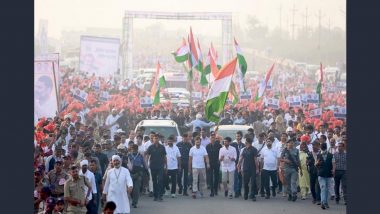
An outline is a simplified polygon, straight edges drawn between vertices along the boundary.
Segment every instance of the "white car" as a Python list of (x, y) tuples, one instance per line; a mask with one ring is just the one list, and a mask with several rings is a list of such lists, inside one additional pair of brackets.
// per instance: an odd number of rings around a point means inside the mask
[[(247, 125), (219, 125), (218, 131), (217, 134), (222, 136), (224, 138), (228, 136), (229, 137), (230, 137), (234, 140), (236, 136), (236, 132), (238, 131), (242, 131), (243, 135), (243, 139), (242, 142), (245, 143), (244, 136), (248, 133), (248, 129), (254, 127)], [(217, 126), (214, 126), (210, 128), (210, 131), (215, 131), (215, 130)]]
[(175, 121), (171, 120), (162, 120), (156, 119), (158, 120), (143, 120), (139, 122), (135, 128), (135, 131), (141, 127), (144, 127), (145, 130), (143, 134), (145, 136), (149, 136), (150, 132), (154, 131), (152, 132), (158, 133), (162, 135), (167, 139), (170, 135), (172, 135), (176, 136), (177, 140), (177, 142), (181, 142), (182, 138), (179, 131), (178, 126)]

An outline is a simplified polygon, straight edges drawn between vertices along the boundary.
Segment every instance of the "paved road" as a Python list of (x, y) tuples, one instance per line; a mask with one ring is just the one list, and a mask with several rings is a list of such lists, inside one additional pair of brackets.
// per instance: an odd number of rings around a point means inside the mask
[(330, 209), (326, 210), (322, 210), (320, 206), (312, 204), (311, 199), (302, 200), (298, 200), (295, 202), (288, 202), (286, 197), (279, 196), (269, 199), (258, 197), (256, 202), (249, 200), (246, 201), (241, 198), (235, 199), (229, 199), (219, 195), (212, 198), (207, 195), (203, 198), (192, 199), (190, 196), (177, 196), (177, 198), (169, 198), (164, 196), (164, 201), (160, 202), (152, 201), (154, 199), (145, 195), (140, 198), (139, 204), (137, 208), (131, 208), (131, 214), (144, 214), (148, 213), (161, 214), (175, 213), (180, 214), (219, 214), (223, 213), (234, 214), (294, 214), (320, 214), (325, 212), (331, 214), (346, 214), (346, 206), (342, 204), (336, 205), (334, 201), (329, 201)]

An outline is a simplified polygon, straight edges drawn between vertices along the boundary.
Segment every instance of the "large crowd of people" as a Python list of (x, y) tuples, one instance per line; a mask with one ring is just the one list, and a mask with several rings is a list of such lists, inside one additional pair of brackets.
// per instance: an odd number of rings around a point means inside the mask
[[(63, 72), (59, 89), (60, 111), (54, 118), (37, 118), (34, 133), (34, 180), (35, 184), (34, 199), (35, 213), (99, 213), (102, 208), (105, 213), (130, 213), (130, 203), (133, 208), (138, 208), (140, 195), (147, 195), (155, 201), (163, 201), (165, 196), (174, 198), (178, 195), (188, 196), (194, 199), (221, 195), (230, 199), (237, 198), (254, 201), (269, 200), (274, 197), (287, 197), (288, 201), (307, 200), (310, 193), (312, 204), (318, 205), (323, 209), (328, 209), (331, 199), (338, 203), (347, 203), (346, 169), (346, 152), (347, 144), (345, 119), (334, 118), (334, 112), (326, 107), (333, 106), (345, 106), (345, 97), (340, 90), (330, 91), (324, 90), (320, 107), (324, 109), (320, 117), (312, 117), (309, 112), (318, 106), (314, 104), (304, 104), (298, 107), (290, 107), (285, 98), (289, 96), (315, 91), (315, 80), (303, 71), (285, 66), (279, 66), (279, 75), (274, 75), (273, 88), (265, 93), (267, 98), (276, 97), (280, 99), (279, 109), (266, 108), (263, 101), (241, 100), (238, 104), (227, 103), (219, 125), (251, 125), (247, 135), (238, 130), (233, 136), (222, 137), (217, 130), (210, 132), (210, 124), (204, 116), (204, 104), (200, 102), (188, 107), (178, 107), (167, 101), (151, 108), (141, 108), (139, 98), (150, 94), (133, 81), (119, 81), (112, 78), (104, 78), (78, 73), (71, 70)], [(182, 136), (170, 136), (166, 138), (160, 133), (146, 133), (144, 128), (135, 129), (137, 123), (145, 119), (171, 119), (177, 123)], [(258, 87), (257, 79), (245, 82), (245, 87), (255, 95)], [(85, 101), (78, 99), (74, 95), (77, 90), (85, 91), (87, 95)], [(107, 91), (109, 95), (108, 99), (100, 99), (101, 91)], [(201, 89), (199, 84), (194, 84), (195, 91)], [(334, 83), (326, 81), (325, 88)]]

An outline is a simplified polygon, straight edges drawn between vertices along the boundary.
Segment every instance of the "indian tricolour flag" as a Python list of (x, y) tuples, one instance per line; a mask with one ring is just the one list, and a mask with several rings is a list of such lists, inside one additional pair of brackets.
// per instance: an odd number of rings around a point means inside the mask
[(218, 123), (220, 119), (220, 114), (223, 110), (229, 92), (232, 79), (235, 69), (237, 61), (237, 58), (234, 59), (222, 67), (222, 68), (216, 77), (209, 91), (206, 103), (205, 112), (206, 118), (210, 121), (214, 121), (212, 122)]
[(247, 70), (247, 63), (243, 55), (240, 47), (237, 42), (235, 38), (234, 39), (235, 47), (237, 54), (237, 56), (239, 64), (239, 68), (242, 75), (242, 77), (244, 77)]
[(200, 84), (203, 86), (207, 85), (208, 83), (204, 70), (203, 63), (203, 58), (201, 49), (199, 41), (199, 39), (197, 39), (197, 41), (198, 49), (197, 47), (198, 61), (197, 70), (201, 73)]
[(188, 36), (189, 50), (189, 61), (188, 59), (190, 69), (195, 68), (198, 64), (198, 55), (196, 47), (194, 40), (193, 33), (192, 34), (192, 29), (190, 26), (190, 36)]
[(272, 72), (274, 68), (275, 63), (273, 63), (273, 64), (267, 72), (266, 75), (265, 79), (262, 81), (259, 87), (258, 91), (256, 95), (255, 101), (258, 101), (263, 95), (267, 86), (269, 80)]
[(210, 59), (210, 74), (208, 75), (209, 77), (209, 82), (211, 86), (212, 84), (215, 80), (217, 75), (218, 75), (219, 71), (218, 64), (217, 66), (216, 62), (213, 57), (208, 58)]
[(155, 78), (152, 89), (151, 90), (151, 96), (153, 100), (153, 104), (156, 105), (160, 103), (160, 88), (165, 87), (166, 85), (166, 83), (162, 68), (161, 67), (159, 61), (157, 64), (157, 69), (156, 73)]
[(211, 73), (210, 61), (211, 57), (216, 63), (219, 70), (221, 67), (218, 63), (218, 56), (216, 51), (215, 48), (214, 48), (212, 43), (211, 42), (211, 46), (210, 48), (207, 56), (206, 59), (204, 67), (205, 74), (207, 75)]
[(183, 38), (182, 45), (180, 48), (178, 48), (176, 52), (172, 53), (174, 55), (176, 62), (181, 63), (187, 61), (189, 56), (188, 57), (189, 53), (189, 47), (187, 46), (185, 38)]

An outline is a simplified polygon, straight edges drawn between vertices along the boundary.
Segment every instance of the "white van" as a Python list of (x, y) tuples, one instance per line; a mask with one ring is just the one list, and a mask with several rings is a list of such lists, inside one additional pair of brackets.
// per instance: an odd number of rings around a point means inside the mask
[(143, 134), (144, 136), (148, 136), (152, 131), (156, 133), (158, 133), (162, 135), (167, 139), (170, 135), (173, 135), (177, 137), (177, 142), (181, 142), (182, 138), (179, 131), (178, 126), (175, 121), (171, 120), (160, 120), (156, 119), (158, 120), (143, 120), (138, 123), (135, 129), (136, 132), (140, 127), (144, 127), (145, 130)]

